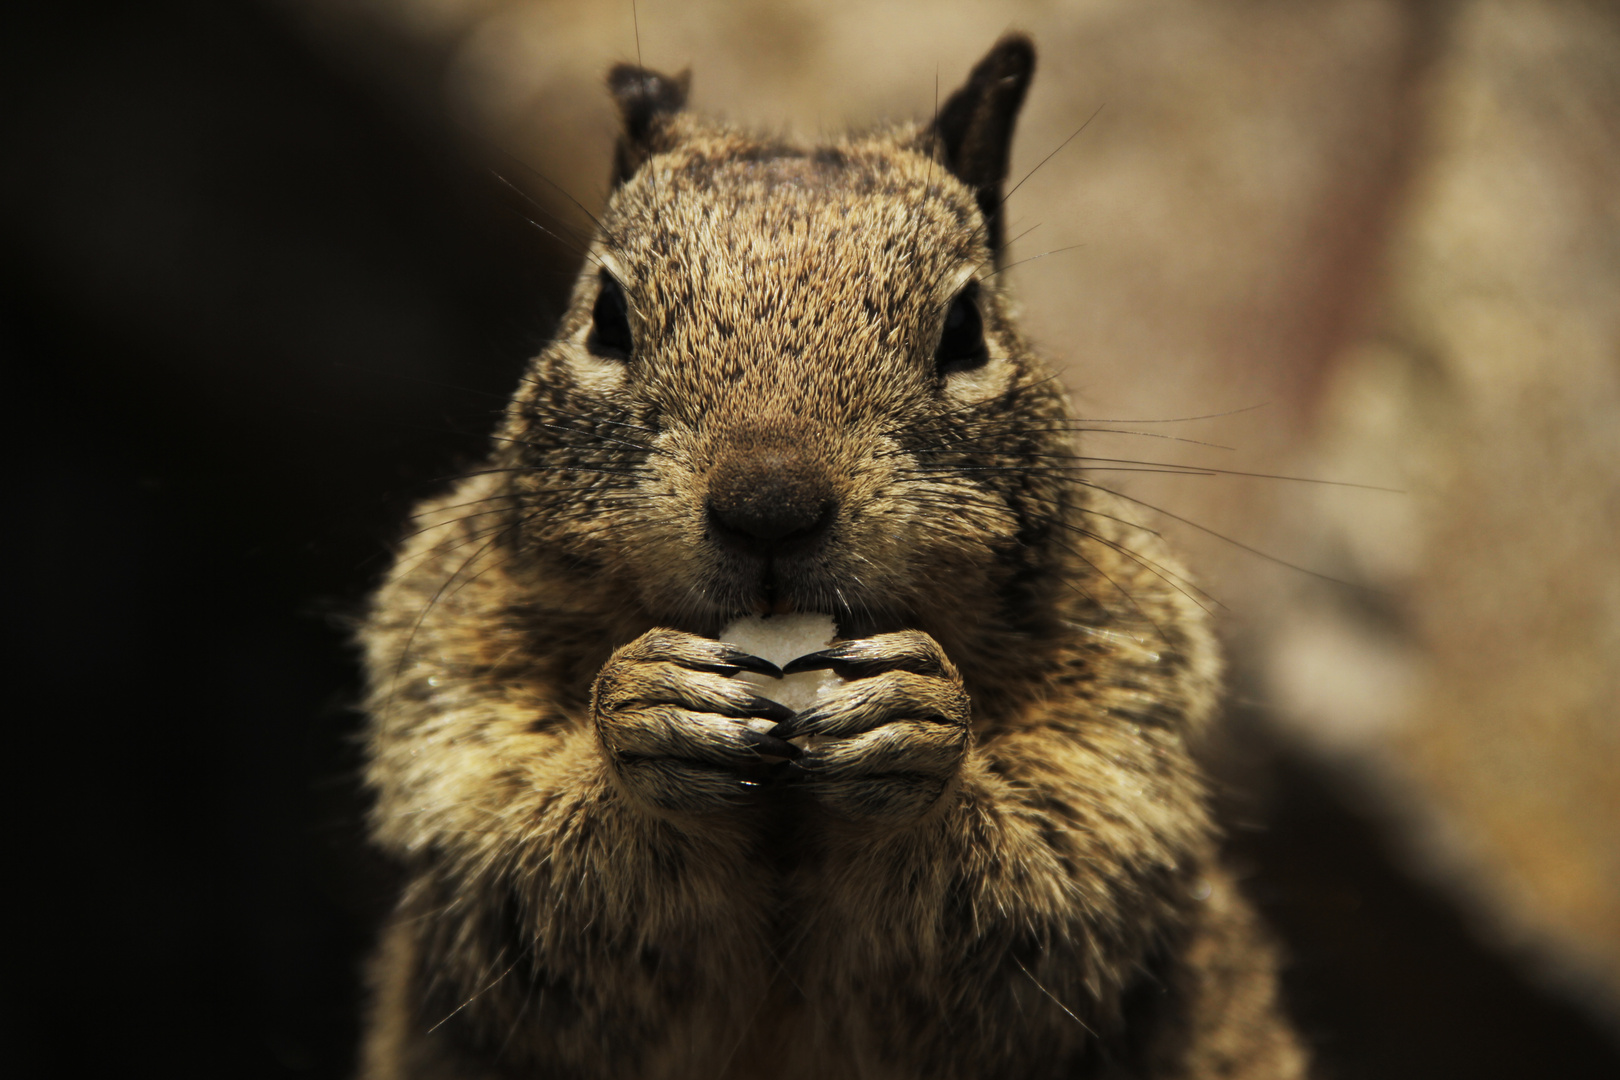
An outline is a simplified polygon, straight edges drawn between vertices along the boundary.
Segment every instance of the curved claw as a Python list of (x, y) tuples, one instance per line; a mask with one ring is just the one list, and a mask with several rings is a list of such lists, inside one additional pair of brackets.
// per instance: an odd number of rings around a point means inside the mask
[(844, 739), (903, 721), (942, 727), (967, 729), (969, 713), (969, 703), (959, 681), (902, 670), (892, 670), (853, 681), (817, 699), (815, 703), (770, 729), (771, 734), (782, 739), (809, 735)]
[(815, 670), (833, 670), (842, 677), (844, 673), (838, 667), (849, 662), (841, 646), (834, 647), (800, 656), (782, 667), (781, 672), (782, 676), (792, 675)]
[(779, 668), (730, 644), (658, 627), (615, 651), (599, 672), (592, 687), (591, 710), (598, 743), (617, 781), (634, 800), (672, 811), (702, 811), (749, 804), (747, 798), (771, 783), (779, 767), (803, 755), (802, 748), (759, 729), (792, 720), (793, 709), (759, 692), (752, 679), (733, 679), (741, 670), (779, 677)]
[(657, 628), (646, 633), (620, 650), (619, 655), (623, 660), (633, 662), (667, 662), (692, 670), (703, 671), (729, 676), (741, 671), (748, 671), (774, 678), (781, 677), (781, 670), (765, 659), (752, 655), (736, 645), (665, 628)]
[(791, 762), (802, 755), (803, 750), (796, 745), (772, 734), (747, 730), (742, 739), (760, 754), (785, 758)]
[(785, 675), (814, 670), (831, 670), (843, 679), (860, 679), (892, 671), (905, 671), (924, 676), (955, 675), (934, 639), (919, 631), (902, 631), (868, 638), (841, 642), (829, 648), (797, 658), (782, 668)]
[(784, 739), (792, 739), (814, 732), (813, 724), (821, 718), (818, 710), (810, 709), (792, 716), (775, 725), (769, 732), (773, 737)]
[(722, 661), (711, 669), (719, 673), (729, 675), (742, 671), (746, 671), (777, 679), (784, 675), (784, 671), (769, 661), (735, 648), (730, 648), (723, 655)]
[(792, 720), (796, 714), (791, 708), (778, 702), (757, 694), (752, 699), (748, 707), (747, 715), (779, 722), (778, 727)]

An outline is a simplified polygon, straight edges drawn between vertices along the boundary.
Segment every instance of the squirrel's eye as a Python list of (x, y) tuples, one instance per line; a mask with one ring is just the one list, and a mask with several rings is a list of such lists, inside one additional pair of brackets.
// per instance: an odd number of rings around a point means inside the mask
[(622, 287), (605, 269), (600, 275), (599, 289), (593, 310), (593, 325), (588, 345), (594, 352), (617, 359), (629, 359), (633, 349), (633, 338), (629, 320), (628, 306)]
[(941, 376), (976, 369), (989, 360), (988, 348), (984, 338), (983, 325), (976, 300), (978, 291), (977, 282), (970, 282), (953, 299), (947, 311), (939, 343), (935, 355), (936, 367)]

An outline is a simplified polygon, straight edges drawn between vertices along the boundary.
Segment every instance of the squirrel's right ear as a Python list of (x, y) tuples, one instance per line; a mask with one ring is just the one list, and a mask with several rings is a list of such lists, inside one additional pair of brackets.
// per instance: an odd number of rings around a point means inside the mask
[(615, 187), (628, 180), (653, 153), (661, 149), (660, 140), (665, 119), (679, 112), (684, 107), (690, 83), (690, 69), (672, 77), (648, 69), (628, 64), (618, 64), (611, 69), (607, 82), (621, 115), (622, 131), (615, 152), (612, 182)]
[(989, 230), (988, 245), (999, 261), (1002, 237), (1002, 187), (1007, 175), (1012, 134), (1035, 69), (1035, 49), (1027, 36), (1013, 32), (1003, 37), (975, 66), (966, 83), (945, 101), (928, 133), (929, 148), (958, 179), (973, 189)]

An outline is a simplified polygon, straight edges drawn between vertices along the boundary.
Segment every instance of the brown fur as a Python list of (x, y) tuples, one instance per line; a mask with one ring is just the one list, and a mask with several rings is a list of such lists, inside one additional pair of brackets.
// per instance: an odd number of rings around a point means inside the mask
[[(1079, 470), (1066, 400), (1014, 326), (992, 266), (1006, 143), (1033, 57), (1016, 37), (998, 46), (933, 128), (900, 128), (807, 149), (780, 144), (679, 112), (684, 83), (625, 68), (613, 80), (627, 122), (612, 196), (567, 317), (518, 390), (486, 466), (428, 506), (378, 596), (366, 629), (375, 839), (406, 866), (411, 879), (375, 964), (376, 1000), (362, 1068), (366, 1077), (1298, 1076), (1304, 1058), (1275, 1006), (1271, 955), (1217, 858), (1201, 780), (1187, 747), (1215, 710), (1220, 666), (1205, 618), (1167, 552)], [(762, 760), (742, 718), (773, 715), (734, 674), (745, 660), (712, 639), (730, 619), (760, 609), (831, 611), (839, 620), (845, 688), (777, 732), (833, 736), (788, 766)], [(763, 562), (717, 543), (707, 500), (755, 484), (837, 507), (810, 553)], [(933, 357), (952, 295), (975, 278), (990, 361), (943, 377)], [(590, 339), (602, 265), (625, 287), (636, 345), (628, 360), (597, 355)]]

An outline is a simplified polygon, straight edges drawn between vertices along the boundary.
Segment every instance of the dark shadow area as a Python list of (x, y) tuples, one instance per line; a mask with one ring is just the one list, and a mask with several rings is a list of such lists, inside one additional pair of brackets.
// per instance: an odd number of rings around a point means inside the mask
[(1508, 957), (1480, 938), (1450, 900), (1407, 872), (1384, 824), (1345, 797), (1347, 781), (1284, 746), (1252, 714), (1233, 717), (1231, 756), (1217, 768), (1229, 791), (1223, 805), (1229, 856), (1289, 954), (1284, 987), (1293, 1013), (1318, 1054), (1319, 1072), (1324, 1079), (1375, 1078), (1386, 1080), (1543, 1076), (1592, 1079), (1620, 1077), (1620, 1045), (1584, 1012), (1538, 989)]
[[(444, 118), (390, 99), (356, 72), (331, 63), (265, 6), (164, 0), (136, 5), (40, 7), (3, 36), (0, 181), (0, 332), (13, 467), (9, 486), (14, 668), (11, 892), (18, 917), (5, 968), (16, 1059), (50, 1063), (47, 1073), (345, 1077), (352, 1067), (364, 951), (391, 896), (388, 870), (362, 844), (354, 667), (343, 619), (361, 604), (411, 503), (480, 449), (494, 414), (549, 327), (568, 285), (574, 258), (531, 227), (481, 152)], [(1299, 1013), (1337, 1077), (1615, 1076), (1620, 1060), (1595, 1030), (1469, 936), (1456, 913), (1396, 870), (1372, 825), (1349, 811), (1307, 767), (1281, 756), (1266, 763), (1265, 826), (1237, 831), (1233, 848), (1296, 958), (1290, 979)]]
[(381, 571), (410, 504), (475, 453), (565, 294), (572, 260), (526, 223), (477, 151), (442, 117), (406, 113), (322, 58), (268, 10), (248, 3), (159, 3), (41, 8), (4, 35), (0, 333), (12, 447), (8, 530), (20, 705), (12, 705), (13, 905), (22, 905), (5, 970), (19, 1057), (58, 1077), (150, 1070), (165, 1075), (346, 1076), (357, 1031), (360, 961), (390, 893), (384, 869), (361, 845), (355, 671), (344, 624)]

